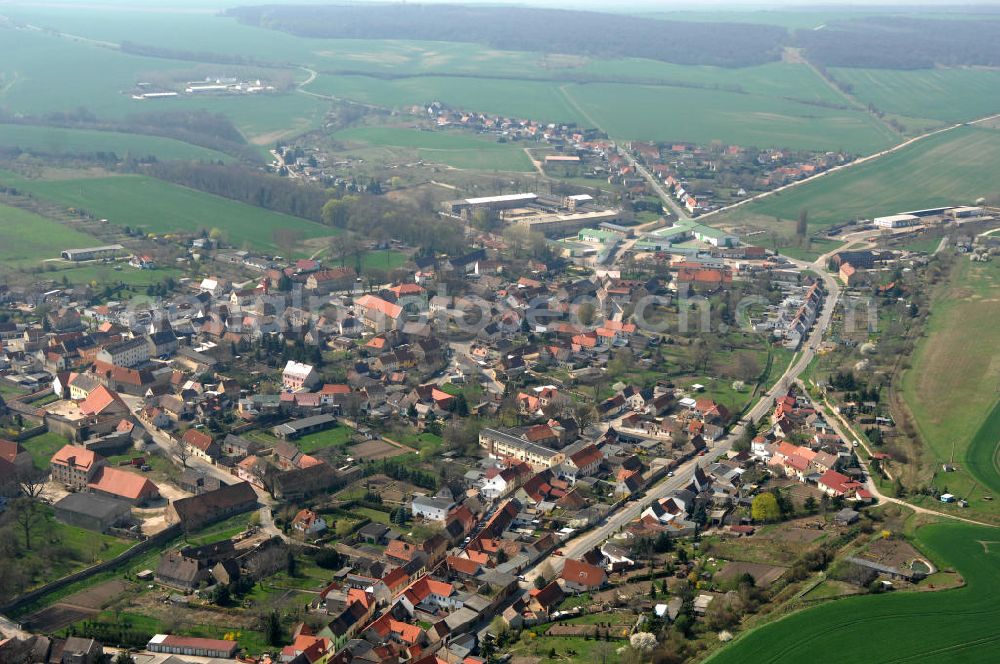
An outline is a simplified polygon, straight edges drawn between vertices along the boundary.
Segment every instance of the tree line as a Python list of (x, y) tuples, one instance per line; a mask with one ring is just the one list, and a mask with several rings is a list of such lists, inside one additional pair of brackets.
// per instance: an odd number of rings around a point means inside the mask
[(260, 163), (261, 159), (259, 152), (247, 143), (244, 137), (225, 115), (201, 110), (172, 110), (132, 114), (120, 119), (100, 118), (83, 106), (76, 109), (55, 112), (39, 116), (22, 115), (0, 109), (0, 123), (116, 132), (164, 137), (218, 151), (248, 162)]
[(172, 183), (270, 210), (323, 223), (323, 207), (330, 198), (341, 195), (339, 191), (300, 183), (274, 175), (266, 174), (250, 168), (206, 162), (158, 162), (138, 167), (139, 172)]

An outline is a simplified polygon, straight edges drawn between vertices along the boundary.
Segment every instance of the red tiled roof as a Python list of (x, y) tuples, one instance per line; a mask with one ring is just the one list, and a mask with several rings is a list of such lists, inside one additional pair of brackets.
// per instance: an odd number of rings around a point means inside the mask
[(606, 577), (605, 571), (600, 568), (578, 560), (570, 559), (566, 559), (560, 578), (577, 585), (592, 588), (597, 588), (604, 584)]
[(0, 439), (0, 458), (11, 463), (14, 463), (18, 454), (24, 452), (25, 448), (16, 442), (4, 439)]
[(409, 576), (402, 567), (397, 567), (383, 577), (382, 582), (392, 591), (408, 582)]
[(113, 404), (117, 403), (128, 409), (117, 394), (102, 385), (93, 390), (80, 404), (80, 409), (82, 413), (89, 416), (100, 414)]
[(819, 478), (818, 483), (823, 485), (835, 491), (842, 493), (846, 493), (849, 488), (848, 484), (852, 481), (847, 476), (832, 470), (828, 470)]
[(153, 497), (159, 494), (156, 485), (146, 478), (131, 472), (110, 467), (104, 467), (94, 481), (88, 484), (90, 488), (131, 500), (136, 500), (146, 497)]
[(394, 293), (399, 297), (410, 295), (416, 295), (425, 291), (420, 285), (413, 283), (404, 283), (389, 288), (388, 290)]
[(473, 560), (456, 556), (447, 556), (447, 563), (454, 571), (471, 576), (477, 574), (481, 567), (481, 564)]
[(88, 470), (97, 462), (103, 458), (93, 452), (83, 447), (72, 445), (64, 445), (51, 459), (51, 463), (61, 465), (80, 468)]
[(188, 429), (182, 437), (183, 442), (204, 452), (207, 452), (213, 441), (211, 436), (196, 429)]
[(589, 444), (569, 457), (577, 467), (582, 468), (590, 465), (595, 462), (599, 462), (604, 458), (602, 453), (594, 444)]
[(401, 307), (395, 304), (386, 301), (380, 298), (366, 294), (357, 299), (355, 302), (358, 306), (368, 310), (374, 310), (394, 319), (399, 317), (402, 311)]

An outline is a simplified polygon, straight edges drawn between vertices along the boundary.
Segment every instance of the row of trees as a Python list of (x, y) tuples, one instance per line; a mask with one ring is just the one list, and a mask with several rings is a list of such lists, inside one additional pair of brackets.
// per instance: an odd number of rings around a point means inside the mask
[(166, 181), (263, 208), (323, 223), (323, 205), (333, 197), (341, 196), (342, 192), (309, 185), (303, 185), (288, 179), (231, 164), (179, 162), (159, 162), (142, 166), (141, 172)]
[[(39, 125), (110, 131), (167, 137), (218, 151), (252, 163), (259, 163), (261, 159), (258, 151), (247, 144), (245, 139), (226, 115), (200, 110), (180, 110), (156, 111), (132, 114), (120, 119), (100, 118), (84, 106), (71, 110), (55, 112), (40, 116), (14, 114), (0, 109), (0, 121), (7, 124)], [(119, 157), (111, 153), (91, 155), (102, 162)]]

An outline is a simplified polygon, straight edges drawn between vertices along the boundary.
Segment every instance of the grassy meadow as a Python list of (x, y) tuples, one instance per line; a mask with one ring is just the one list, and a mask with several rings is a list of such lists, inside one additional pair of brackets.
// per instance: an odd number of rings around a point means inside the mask
[(58, 258), (60, 249), (79, 248), (101, 245), (102, 241), (58, 222), (18, 208), (0, 205), (0, 264), (8, 266), (25, 267), (47, 258)]
[(219, 228), (230, 244), (273, 252), (283, 251), (275, 241), (275, 230), (286, 229), (298, 231), (304, 240), (335, 235), (339, 231), (311, 221), (255, 207), (143, 176), (124, 175), (76, 179), (50, 180), (25, 179), (10, 173), (0, 172), (0, 183), (16, 186), (41, 198), (71, 207), (81, 208), (96, 216), (108, 218), (110, 222), (155, 233), (192, 232)]
[(357, 127), (338, 132), (332, 137), (350, 144), (359, 144), (401, 149), (405, 152), (415, 152), (420, 159), (431, 162), (441, 163), (460, 169), (516, 171), (528, 172), (534, 170), (530, 160), (519, 143), (499, 143), (494, 139), (471, 135), (467, 132), (457, 133), (414, 129), (399, 127)]
[(776, 218), (794, 220), (802, 209), (808, 210), (810, 226), (823, 227), (851, 220), (943, 205), (971, 204), (979, 197), (996, 193), (1000, 188), (995, 176), (1000, 168), (1000, 132), (976, 127), (961, 127), (923, 140), (889, 155), (846, 170), (830, 174), (808, 183), (707, 219), (712, 223), (743, 221), (772, 222)]
[(194, 160), (231, 161), (231, 157), (220, 152), (169, 138), (115, 132), (26, 125), (0, 124), (0, 147), (16, 147), (30, 152), (48, 154), (90, 155), (100, 152), (114, 153), (119, 157), (130, 155), (134, 157), (154, 156), (161, 160)]
[(888, 593), (876, 596), (859, 595), (840, 599), (798, 612), (748, 632), (707, 660), (711, 664), (726, 664), (750, 661), (764, 663), (811, 661), (816, 663), (852, 661), (879, 662), (981, 662), (993, 659), (1000, 635), (994, 627), (1000, 619), (1000, 604), (994, 600), (1000, 587), (1000, 546), (996, 545), (997, 530), (989, 528), (950, 523), (928, 525), (916, 530), (916, 543), (939, 567), (956, 569), (967, 583), (964, 587), (933, 592)]
[[(919, 341), (910, 368), (901, 376), (901, 394), (915, 421), (917, 428), (936, 467), (943, 463), (954, 462), (959, 472), (938, 475), (936, 483), (942, 491), (945, 485), (954, 494), (976, 500), (984, 493), (1000, 493), (1000, 474), (997, 464), (998, 442), (1000, 435), (1000, 364), (997, 360), (1000, 335), (996, 323), (1000, 318), (1000, 266), (997, 262), (981, 263), (959, 260), (955, 265), (948, 284), (935, 294), (925, 336)], [(978, 494), (968, 495), (976, 481), (983, 485)]]

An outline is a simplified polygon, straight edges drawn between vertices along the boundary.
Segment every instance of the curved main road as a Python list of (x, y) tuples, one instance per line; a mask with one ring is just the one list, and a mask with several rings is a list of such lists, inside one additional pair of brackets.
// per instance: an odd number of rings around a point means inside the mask
[(562, 556), (551, 555), (539, 560), (535, 565), (525, 571), (525, 582), (531, 584), (544, 564), (548, 562), (554, 572), (559, 573), (565, 558), (578, 558), (610, 537), (632, 521), (636, 520), (644, 509), (652, 503), (690, 484), (696, 467), (709, 465), (719, 455), (729, 451), (733, 445), (742, 435), (746, 426), (743, 421), (759, 422), (771, 411), (775, 394), (782, 395), (806, 368), (814, 357), (830, 324), (842, 290), (835, 278), (824, 270), (828, 253), (810, 263), (792, 260), (793, 264), (801, 268), (814, 270), (821, 276), (826, 291), (821, 312), (808, 337), (773, 387), (764, 394), (727, 436), (709, 447), (708, 453), (703, 457), (697, 456), (675, 469), (674, 476), (666, 478), (646, 490), (644, 498), (638, 501), (631, 501), (610, 515), (597, 527), (565, 542), (560, 549)]

